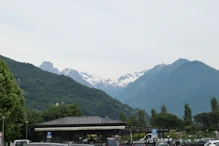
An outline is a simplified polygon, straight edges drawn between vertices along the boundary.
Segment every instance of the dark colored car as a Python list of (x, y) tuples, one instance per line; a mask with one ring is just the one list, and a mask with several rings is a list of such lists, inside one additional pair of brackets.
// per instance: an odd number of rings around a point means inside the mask
[(27, 146), (68, 146), (68, 144), (56, 143), (40, 142), (31, 142), (33, 143), (28, 143)]
[(95, 146), (93, 145), (87, 144), (83, 144), (71, 143), (67, 144), (63, 143), (55, 143), (41, 142), (33, 142), (26, 145), (27, 146)]

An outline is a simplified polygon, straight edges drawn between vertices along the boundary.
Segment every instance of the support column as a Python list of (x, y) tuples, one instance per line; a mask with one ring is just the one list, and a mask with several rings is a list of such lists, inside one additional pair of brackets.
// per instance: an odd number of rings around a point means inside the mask
[(130, 143), (134, 142), (133, 141), (132, 130), (130, 130)]

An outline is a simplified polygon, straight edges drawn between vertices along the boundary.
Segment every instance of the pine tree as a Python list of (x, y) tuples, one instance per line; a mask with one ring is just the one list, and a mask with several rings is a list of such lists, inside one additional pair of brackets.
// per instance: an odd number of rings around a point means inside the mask
[(162, 105), (161, 108), (161, 112), (163, 113), (167, 113), (167, 110), (165, 105)]
[(24, 98), (20, 89), (16, 83), (6, 64), (3, 60), (0, 59), (0, 117), (5, 116), (4, 122), (6, 123), (4, 129), (5, 129), (4, 138), (6, 143), (7, 140), (7, 142), (11, 141), (15, 139), (21, 135), (21, 127), (25, 122), (26, 115), (25, 111), (24, 102), (25, 104)]
[(184, 117), (183, 117), (185, 125), (185, 126), (189, 126), (192, 125), (192, 112), (190, 107), (189, 104), (185, 103), (184, 109), (185, 107), (184, 113)]
[(214, 97), (211, 98), (211, 103), (212, 111), (214, 111), (218, 109), (218, 102), (216, 98)]

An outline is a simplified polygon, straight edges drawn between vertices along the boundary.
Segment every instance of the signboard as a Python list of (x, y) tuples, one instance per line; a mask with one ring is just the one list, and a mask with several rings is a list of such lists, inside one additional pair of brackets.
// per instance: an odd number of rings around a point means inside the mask
[(151, 129), (152, 136), (153, 138), (157, 138), (157, 129)]
[(151, 131), (152, 135), (156, 135), (157, 133), (157, 129), (152, 129)]
[(52, 132), (47, 132), (47, 138), (52, 138)]

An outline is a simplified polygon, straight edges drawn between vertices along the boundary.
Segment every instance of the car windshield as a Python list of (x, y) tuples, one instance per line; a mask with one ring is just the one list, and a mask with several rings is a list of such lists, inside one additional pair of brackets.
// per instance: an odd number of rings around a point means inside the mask
[(15, 146), (26, 146), (27, 142), (28, 141), (19, 141), (15, 143)]

